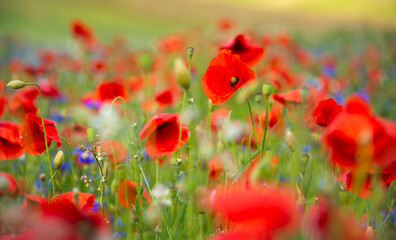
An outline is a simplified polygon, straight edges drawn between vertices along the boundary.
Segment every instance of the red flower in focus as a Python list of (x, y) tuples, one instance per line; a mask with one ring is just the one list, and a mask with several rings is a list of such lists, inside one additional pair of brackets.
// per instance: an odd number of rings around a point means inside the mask
[(20, 138), (19, 129), (20, 129), (18, 125), (14, 123), (5, 121), (0, 121), (0, 160), (4, 160), (13, 159), (17, 158), (23, 155), (25, 151), (22, 146)]
[(105, 101), (112, 101), (117, 97), (123, 97), (126, 101), (128, 98), (127, 92), (123, 85), (117, 82), (104, 82), (99, 85), (97, 89), (97, 94), (100, 100)]
[(238, 55), (239, 56), (241, 61), (249, 65), (249, 66), (253, 66), (261, 60), (264, 54), (264, 48), (258, 45), (253, 43), (245, 36), (241, 34), (239, 34), (233, 39), (221, 47), (220, 50), (226, 49), (231, 50), (232, 54)]
[[(260, 186), (251, 186), (248, 188), (238, 186), (227, 190), (219, 189), (211, 196), (211, 200), (209, 204), (213, 212), (217, 214), (235, 226), (231, 234), (245, 236), (245, 239), (267, 239), (274, 235), (293, 228), (296, 222), (298, 216), (296, 209), (295, 196), (290, 192), (283, 190)], [(232, 238), (223, 238), (226, 239), (234, 239)]]
[[(41, 118), (30, 113), (28, 113), (25, 118), (24, 122), (21, 128), (22, 144), (27, 153), (31, 155), (37, 155), (42, 153), (46, 150), (42, 120)], [(52, 140), (57, 143), (57, 147), (61, 147), (62, 143), (59, 135), (55, 125), (57, 122), (48, 119), (44, 119), (44, 122), (46, 131), (48, 147), (51, 147)]]
[(126, 154), (127, 156), (127, 152), (125, 148), (122, 143), (116, 140), (109, 140), (107, 141), (102, 141), (101, 144), (103, 148), (103, 151), (106, 152), (107, 156), (111, 162), (116, 163), (120, 163), (125, 160)]
[(333, 162), (338, 164), (342, 167), (347, 168), (352, 168), (359, 163), (368, 163), (368, 167), (372, 167), (371, 162), (380, 167), (386, 167), (393, 161), (396, 155), (396, 124), (385, 119), (383, 119), (375, 115), (368, 104), (361, 98), (356, 95), (349, 98), (345, 108), (345, 112), (339, 114), (333, 122), (328, 126), (324, 135), (324, 141), (328, 149), (331, 150), (331, 158)]
[(132, 208), (132, 205), (135, 205), (136, 197), (137, 196), (136, 183), (133, 181), (128, 179), (124, 179), (119, 181), (118, 193), (118, 198), (120, 202), (122, 207), (125, 207)]
[(203, 91), (208, 98), (212, 100), (212, 103), (216, 105), (224, 103), (234, 92), (240, 88), (247, 82), (255, 78), (255, 72), (249, 68), (249, 66), (244, 63), (240, 60), (238, 56), (234, 55), (228, 50), (223, 50), (213, 59), (212, 59), (203, 77), (202, 82)]
[(37, 114), (36, 113), (38, 109), (35, 105), (35, 100), (38, 96), (39, 92), (37, 88), (26, 88), (18, 91), (10, 100), (8, 106), (9, 109), (12, 114), (18, 117), (24, 118), (27, 113)]
[[(146, 123), (140, 133), (139, 138), (141, 140), (147, 138), (146, 147), (146, 154), (153, 156), (157, 156), (166, 155), (178, 150), (179, 148), (180, 124), (180, 114), (163, 113), (165, 114), (159, 114), (155, 116)], [(182, 130), (180, 147), (184, 146), (189, 138), (190, 129), (186, 124), (182, 124)]]
[(336, 117), (337, 115), (343, 111), (343, 107), (336, 102), (333, 98), (328, 98), (330, 99), (323, 100), (319, 102), (315, 110), (314, 111), (315, 122), (320, 126), (325, 127), (329, 125)]
[(76, 39), (86, 44), (92, 44), (94, 40), (94, 35), (92, 29), (82, 21), (75, 19), (77, 20), (72, 21), (71, 24), (71, 33), (75, 39)]
[(0, 192), (0, 197), (2, 197), (4, 195), (16, 196), (18, 193), (18, 186), (17, 182), (15, 178), (12, 174), (5, 172), (0, 172), (0, 181), (1, 185)]

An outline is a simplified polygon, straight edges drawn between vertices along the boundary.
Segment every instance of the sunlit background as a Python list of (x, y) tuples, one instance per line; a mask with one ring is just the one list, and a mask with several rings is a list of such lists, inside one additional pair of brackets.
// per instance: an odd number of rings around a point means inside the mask
[(43, 0), (0, 0), (0, 35), (22, 39), (27, 39), (36, 43), (57, 44), (70, 40), (69, 33), (69, 24), (72, 19), (79, 18), (94, 27), (97, 36), (105, 41), (111, 40), (114, 35), (121, 34), (132, 40), (135, 47), (149, 47), (155, 37), (194, 28), (204, 31), (213, 30), (217, 21), (223, 17), (232, 18), (236, 22), (239, 30), (256, 29), (263, 31), (276, 31), (281, 30), (300, 31), (315, 35), (336, 29), (357, 30), (391, 30), (396, 29), (396, 1), (392, 0), (265, 0), (123, 0), (69, 0), (65, 1)]

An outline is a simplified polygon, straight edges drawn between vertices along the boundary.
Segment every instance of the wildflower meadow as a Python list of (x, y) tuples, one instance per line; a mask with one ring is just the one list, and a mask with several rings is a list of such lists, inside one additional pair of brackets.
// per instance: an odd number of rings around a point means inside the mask
[(7, 38), (1, 39), (0, 64), (0, 240), (179, 239), (236, 240), (281, 239), (310, 239), (347, 240), (396, 239), (396, 36), (394, 31), (362, 32), (358, 34), (334, 31), (313, 41), (306, 41), (309, 37), (287, 30), (265, 31), (238, 27), (238, 22), (231, 17), (220, 18), (207, 32), (195, 29), (166, 34), (153, 40), (153, 47), (146, 49), (133, 47), (133, 41), (121, 35), (115, 35), (110, 42), (100, 38), (91, 23), (78, 18), (70, 19), (63, 33), (70, 41), (58, 47), (29, 44), (29, 38), (23, 44)]

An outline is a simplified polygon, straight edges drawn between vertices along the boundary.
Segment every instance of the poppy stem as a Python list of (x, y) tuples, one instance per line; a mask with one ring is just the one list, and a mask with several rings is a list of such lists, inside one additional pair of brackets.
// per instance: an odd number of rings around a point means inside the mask
[[(41, 96), (41, 88), (39, 84), (35, 83), (26, 83), (26, 85), (33, 85), (37, 87), (39, 91), (38, 97), (39, 105), (39, 109), (42, 122), (43, 131), (45, 143), (46, 150), (47, 156), (47, 161), (49, 166), (49, 170), (51, 177), (53, 174), (51, 160), (49, 152), (47, 137), (45, 126), (44, 119), (42, 111)], [(53, 183), (52, 186), (53, 195), (55, 195), (55, 187)], [(50, 200), (50, 190), (48, 193), (48, 197)], [(49, 183), (50, 185), (50, 182)]]
[(263, 138), (262, 143), (260, 154), (260, 160), (262, 159), (264, 154), (265, 148), (266, 137), (268, 125), (268, 115), (269, 109), (268, 96), (266, 96), (266, 110), (265, 125)]
[(179, 151), (178, 158), (181, 159), (181, 146), (182, 130), (183, 126), (182, 125), (182, 119), (184, 111), (187, 95), (186, 90), (184, 90), (184, 93), (182, 106), (180, 118), (180, 123), (179, 140), (179, 147), (178, 145)]
[(72, 151), (70, 145), (67, 140), (63, 137), (62, 136), (60, 137), (63, 142), (66, 143), (67, 146), (69, 151), (70, 156), (71, 170), (72, 180), (74, 188), (76, 188), (76, 184), (74, 172), (73, 163), (73, 156)]
[(248, 154), (250, 167), (251, 173), (252, 171), (252, 164), (251, 160), (252, 162), (251, 155), (251, 142), (252, 138), (255, 128), (254, 120), (252, 112), (251, 104), (250, 103), (248, 99), (247, 102), (248, 106), (251, 119), (252, 125), (252, 130), (249, 138), (248, 147)]
[(103, 172), (102, 167), (99, 162), (98, 157), (95, 152), (93, 147), (93, 143), (91, 143), (91, 150), (94, 156), (96, 162), (98, 166), (100, 175), (100, 180), (99, 189), (97, 189), (101, 192), (100, 197), (100, 203), (103, 216), (105, 216), (105, 212), (103, 202), (104, 193), (105, 189), (105, 179), (103, 175)]
[[(48, 192), (50, 192), (50, 189), (51, 183), (52, 181), (52, 186), (54, 186), (53, 180), (56, 175), (58, 171), (57, 168), (54, 173), (51, 177), (48, 183)], [(51, 198), (47, 199), (50, 200), (50, 199)], [(55, 194), (54, 195), (55, 197)]]

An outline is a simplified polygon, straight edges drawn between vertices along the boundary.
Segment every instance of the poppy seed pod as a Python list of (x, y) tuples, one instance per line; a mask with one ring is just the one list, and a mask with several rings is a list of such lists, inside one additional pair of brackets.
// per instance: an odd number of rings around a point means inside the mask
[(39, 176), (40, 181), (44, 182), (46, 178), (45, 174), (43, 173), (42, 172)]
[(20, 89), (26, 86), (28, 84), (20, 80), (13, 80), (11, 81), (6, 85), (10, 88), (16, 90)]
[(271, 95), (272, 91), (272, 85), (267, 83), (266, 83), (262, 85), (262, 92), (264, 96), (268, 98)]
[(117, 175), (119, 180), (123, 180), (126, 179), (127, 175), (127, 173), (125, 169), (120, 169), (116, 172), (118, 173)]
[(290, 151), (293, 153), (296, 151), (296, 147), (295, 138), (293, 134), (288, 130), (287, 130), (285, 134), (285, 139)]
[(174, 72), (178, 83), (184, 90), (188, 90), (190, 86), (191, 78), (190, 72), (189, 72), (182, 59), (181, 58), (177, 58), (175, 61), (174, 66)]
[(119, 182), (118, 180), (114, 178), (111, 184), (111, 189), (110, 187), (111, 191), (111, 194), (115, 195), (117, 193), (118, 189)]
[(62, 167), (64, 159), (64, 156), (63, 151), (58, 151), (58, 152), (55, 157), (54, 161), (54, 165), (57, 170), (58, 170)]
[(144, 54), (139, 56), (138, 61), (140, 65), (143, 69), (143, 70), (147, 71), (151, 69), (152, 66), (154, 61), (152, 57), (148, 54)]
[(192, 57), (194, 53), (194, 48), (190, 47), (188, 48), (187, 49), (187, 53), (189, 57), (189, 58), (193, 58)]
[(89, 128), (88, 127), (87, 132), (88, 139), (90, 143), (94, 142), (95, 138), (95, 130), (93, 128)]

